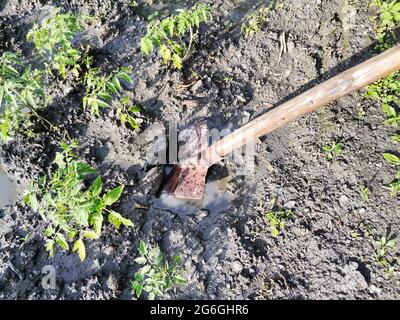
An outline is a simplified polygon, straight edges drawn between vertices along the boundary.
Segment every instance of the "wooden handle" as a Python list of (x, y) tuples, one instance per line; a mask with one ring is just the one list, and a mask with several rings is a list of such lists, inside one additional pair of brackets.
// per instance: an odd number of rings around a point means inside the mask
[(400, 44), (330, 79), (325, 82), (314, 87), (253, 120), (237, 130), (218, 141), (207, 149), (202, 156), (205, 165), (211, 165), (219, 161), (224, 157), (231, 153), (234, 149), (239, 148), (252, 141), (282, 126), (288, 122), (314, 110), (324, 105), (328, 104), (349, 93), (359, 89), (399, 70), (400, 70)]

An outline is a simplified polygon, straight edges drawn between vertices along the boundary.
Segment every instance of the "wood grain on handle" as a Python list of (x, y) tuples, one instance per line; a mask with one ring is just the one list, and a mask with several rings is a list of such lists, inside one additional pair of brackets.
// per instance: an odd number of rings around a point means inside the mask
[(400, 44), (326, 81), (314, 87), (253, 120), (217, 142), (211, 146), (203, 153), (202, 158), (205, 165), (212, 165), (231, 153), (235, 149), (239, 148), (252, 141), (282, 126), (286, 123), (338, 99), (339, 98), (389, 75), (396, 71), (400, 70)]

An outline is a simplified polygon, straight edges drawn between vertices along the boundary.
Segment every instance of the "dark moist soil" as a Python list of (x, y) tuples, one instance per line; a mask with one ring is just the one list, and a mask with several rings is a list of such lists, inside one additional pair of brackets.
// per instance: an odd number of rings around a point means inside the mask
[[(68, 131), (69, 136), (78, 138), (81, 144), (80, 155), (101, 173), (108, 188), (122, 183), (127, 187), (115, 209), (135, 222), (135, 228), (117, 230), (107, 225), (100, 240), (88, 242), (87, 259), (81, 264), (77, 255), (58, 250), (53, 259), (44, 251), (43, 224), (39, 216), (20, 203), (0, 209), (0, 299), (134, 299), (130, 289), (130, 280), (139, 266), (134, 263), (140, 239), (159, 245), (169, 258), (177, 253), (182, 256), (188, 284), (167, 295), (166, 299), (351, 299), (400, 298), (398, 263), (392, 277), (375, 261), (376, 249), (371, 240), (362, 233), (368, 227), (375, 238), (385, 234), (388, 227), (398, 232), (400, 217), (399, 198), (392, 198), (382, 186), (393, 180), (396, 171), (382, 160), (381, 153), (395, 148), (389, 138), (394, 129), (383, 124), (385, 118), (378, 104), (363, 98), (361, 93), (352, 94), (322, 109), (289, 124), (256, 142), (255, 171), (243, 177), (237, 173), (241, 166), (231, 162), (211, 168), (211, 179), (225, 178), (227, 191), (235, 195), (231, 205), (221, 213), (198, 209), (189, 216), (155, 208), (151, 203), (159, 186), (162, 168), (148, 164), (146, 156), (155, 136), (163, 132), (171, 119), (183, 126), (205, 119), (210, 128), (234, 127), (267, 111), (271, 106), (286, 100), (314, 85), (372, 56), (374, 33), (370, 17), (377, 14), (365, 1), (323, 0), (283, 0), (283, 8), (272, 12), (268, 27), (251, 39), (245, 39), (239, 30), (244, 18), (260, 1), (209, 1), (216, 16), (212, 27), (202, 26), (198, 48), (181, 72), (167, 71), (156, 56), (140, 57), (139, 42), (146, 30), (145, 16), (155, 9), (165, 15), (173, 10), (194, 4), (181, 1), (156, 2), (133, 9), (128, 1), (69, 1), (5, 0), (0, 3), (0, 50), (18, 50), (30, 59), (33, 47), (24, 40), (29, 28), (49, 12), (49, 4), (66, 11), (93, 15), (99, 18), (91, 27), (91, 53), (95, 58), (95, 65), (108, 71), (124, 65), (133, 67), (136, 86), (127, 92), (142, 108), (147, 118), (137, 131), (124, 127), (107, 111), (98, 119), (81, 110), (81, 101), (84, 91), (82, 81), (53, 79), (48, 89), (54, 100), (43, 114), (60, 128), (59, 133), (47, 132), (38, 123), (34, 139), (20, 135), (0, 151), (3, 170), (14, 180), (18, 192), (22, 193), (32, 179), (49, 172), (58, 144)], [(278, 208), (287, 207), (295, 214), (279, 238), (273, 238), (265, 215), (274, 197)], [(342, 141), (344, 153), (332, 161), (327, 160), (320, 147), (332, 141)], [(42, 268), (47, 265), (55, 266), (56, 274), (56, 289), (42, 289)], [(370, 189), (369, 203), (361, 199), (359, 185), (367, 185)], [(284, 34), (287, 51), (280, 55), (280, 38)], [(193, 71), (199, 76), (195, 85), (182, 90), (182, 86), (194, 82)], [(361, 107), (366, 113), (362, 120), (357, 115)], [(390, 262), (399, 246), (391, 250)]]

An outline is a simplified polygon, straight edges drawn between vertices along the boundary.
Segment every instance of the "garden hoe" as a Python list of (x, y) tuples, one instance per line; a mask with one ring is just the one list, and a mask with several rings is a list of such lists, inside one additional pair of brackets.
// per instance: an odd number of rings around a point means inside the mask
[(208, 168), (221, 160), (233, 151), (278, 128), (289, 122), (339, 98), (400, 70), (400, 43), (398, 45), (314, 87), (253, 120), (210, 146), (208, 146), (208, 136), (205, 124), (197, 124), (184, 134), (187, 138), (184, 144), (179, 147), (178, 154), (179, 164), (175, 165), (165, 181), (162, 190), (163, 194), (178, 198), (191, 199), (201, 199), (203, 195)]

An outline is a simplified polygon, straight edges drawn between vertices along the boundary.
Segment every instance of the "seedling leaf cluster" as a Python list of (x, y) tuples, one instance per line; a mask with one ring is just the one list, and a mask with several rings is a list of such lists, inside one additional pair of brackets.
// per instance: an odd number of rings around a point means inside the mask
[(123, 89), (120, 80), (122, 79), (131, 85), (132, 80), (128, 73), (130, 72), (130, 68), (125, 67), (120, 69), (115, 70), (108, 74), (102, 74), (100, 70), (96, 68), (89, 69), (85, 74), (84, 81), (86, 88), (86, 94), (83, 99), (83, 109), (89, 108), (91, 113), (96, 116), (100, 116), (100, 109), (109, 108), (113, 108), (115, 111), (115, 115), (124, 126), (128, 122), (132, 129), (138, 128), (138, 124), (135, 118), (140, 112), (139, 107), (133, 104), (128, 95), (121, 98), (121, 93)]
[(322, 151), (324, 151), (328, 160), (332, 160), (337, 157), (341, 155), (343, 152), (343, 145), (344, 144), (333, 141), (332, 143), (322, 146)]
[(148, 295), (148, 300), (153, 300), (157, 297), (162, 298), (169, 290), (174, 289), (178, 286), (187, 283), (185, 279), (180, 273), (180, 267), (182, 263), (182, 259), (179, 255), (175, 255), (172, 262), (170, 262), (166, 259), (158, 246), (152, 248), (147, 245), (144, 241), (140, 241), (138, 249), (140, 256), (134, 260), (138, 264), (143, 266), (135, 274), (134, 279), (131, 283), (133, 291), (137, 298), (139, 298), (144, 290)]
[(38, 53), (45, 59), (48, 73), (53, 69), (57, 70), (64, 79), (67, 77), (67, 69), (70, 68), (74, 75), (77, 77), (79, 76), (79, 66), (78, 62), (81, 58), (81, 52), (73, 47), (71, 41), (74, 35), (78, 32), (82, 31), (83, 27), (81, 21), (84, 17), (68, 13), (62, 14), (59, 9), (54, 9), (51, 14), (51, 16), (46, 18), (40, 24), (34, 24), (34, 25), (27, 35), (27, 40), (33, 42)]
[(51, 176), (43, 176), (36, 182), (32, 183), (29, 191), (25, 197), (25, 203), (40, 214), (47, 226), (44, 233), (47, 240), (45, 246), (51, 257), (55, 254), (55, 244), (67, 251), (70, 247), (69, 242), (74, 241), (72, 251), (77, 252), (81, 260), (85, 259), (86, 255), (84, 239), (96, 239), (100, 238), (105, 213), (108, 214), (108, 221), (118, 229), (123, 225), (130, 227), (134, 226), (132, 222), (109, 208), (120, 198), (124, 186), (119, 186), (111, 190), (103, 192), (103, 183), (99, 175), (88, 188), (85, 183), (87, 177), (96, 173), (95, 169), (77, 157), (74, 151), (78, 148), (78, 144), (75, 140), (71, 144), (61, 143), (61, 151), (57, 152), (53, 163), (57, 168)]
[[(392, 197), (394, 197), (400, 194), (400, 169), (398, 169), (394, 180), (388, 185), (385, 188), (389, 190)], [(400, 157), (392, 153), (383, 153), (383, 157), (388, 164), (396, 167), (400, 167)]]
[(265, 216), (266, 220), (270, 223), (271, 233), (271, 234), (274, 238), (278, 237), (280, 233), (284, 231), (286, 224), (287, 220), (293, 218), (294, 216), (291, 210), (282, 210), (278, 211), (271, 211), (267, 212)]
[(32, 70), (31, 65), (24, 67), (22, 63), (19, 55), (9, 52), (4, 52), (0, 59), (0, 141), (4, 143), (10, 141), (14, 136), (17, 131), (27, 131), (31, 125), (30, 116), (33, 113), (37, 115), (37, 110), (45, 105), (45, 92), (41, 82), (41, 74), (37, 69)]
[(153, 52), (155, 47), (158, 48), (161, 57), (165, 64), (172, 64), (174, 68), (181, 69), (184, 61), (190, 53), (193, 46), (193, 43), (201, 23), (211, 21), (212, 19), (210, 6), (205, 4), (199, 3), (189, 10), (178, 10), (178, 14), (165, 18), (161, 21), (157, 20), (152, 20), (149, 24), (147, 34), (141, 40), (140, 45), (142, 54), (148, 55)]

